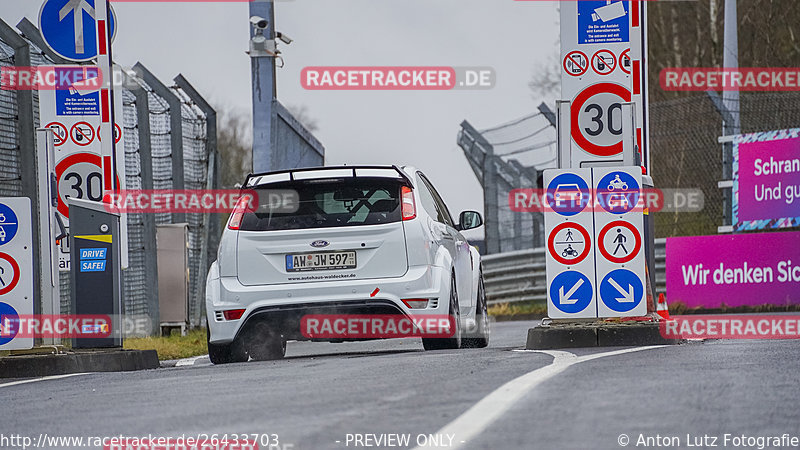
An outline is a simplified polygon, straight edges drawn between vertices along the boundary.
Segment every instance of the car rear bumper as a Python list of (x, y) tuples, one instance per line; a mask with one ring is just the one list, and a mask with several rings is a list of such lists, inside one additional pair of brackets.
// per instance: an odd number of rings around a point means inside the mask
[[(450, 274), (445, 268), (434, 266), (412, 266), (403, 277), (379, 279), (315, 282), (309, 283), (251, 286), (242, 285), (236, 277), (219, 277), (215, 264), (208, 274), (206, 304), (211, 341), (218, 344), (229, 343), (247, 327), (257, 321), (269, 321), (270, 325), (280, 329), (286, 339), (303, 339), (299, 332), (299, 324), (302, 317), (308, 314), (387, 314), (441, 315), (449, 313), (449, 296)], [(411, 298), (423, 298), (434, 299), (426, 309), (409, 309), (401, 300)], [(244, 313), (239, 320), (223, 320), (221, 310), (245, 309)]]

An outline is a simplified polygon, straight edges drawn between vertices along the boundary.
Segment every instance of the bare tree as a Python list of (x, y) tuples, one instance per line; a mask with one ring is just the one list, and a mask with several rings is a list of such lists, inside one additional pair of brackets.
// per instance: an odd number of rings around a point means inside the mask
[(560, 82), (561, 84), (560, 71), (561, 65), (559, 61), (560, 57), (556, 54), (551, 56), (546, 64), (540, 65), (538, 70), (533, 73), (528, 85), (533, 94), (534, 100), (538, 102), (544, 101), (546, 103), (552, 105), (560, 96)]
[(227, 107), (218, 108), (218, 149), (221, 158), (222, 184), (224, 188), (233, 188), (235, 184), (242, 183), (247, 174), (251, 172), (252, 167), (251, 121), (249, 116), (241, 111)]

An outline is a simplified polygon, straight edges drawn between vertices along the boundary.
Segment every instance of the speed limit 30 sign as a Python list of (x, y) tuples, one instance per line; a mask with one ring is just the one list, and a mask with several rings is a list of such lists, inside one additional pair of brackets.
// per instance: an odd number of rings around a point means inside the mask
[(631, 91), (621, 85), (613, 83), (599, 83), (588, 87), (579, 93), (573, 100), (570, 107), (572, 127), (571, 134), (574, 141), (585, 151), (594, 156), (611, 156), (621, 153), (623, 145), (622, 140), (622, 104), (630, 102), (631, 98)]

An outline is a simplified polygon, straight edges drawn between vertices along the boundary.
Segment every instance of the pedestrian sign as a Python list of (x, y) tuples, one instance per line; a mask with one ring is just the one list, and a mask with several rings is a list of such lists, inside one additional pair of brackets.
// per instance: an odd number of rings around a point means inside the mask
[[(58, 55), (68, 60), (80, 62), (90, 61), (97, 56), (97, 27), (95, 19), (95, 0), (46, 0), (40, 9), (39, 26), (44, 42)], [(112, 35), (116, 32), (116, 20), (113, 11), (110, 15), (109, 24)]]
[(629, 222), (620, 220), (611, 222), (602, 228), (598, 236), (598, 248), (602, 256), (609, 261), (616, 263), (625, 263), (634, 259), (640, 253), (642, 246), (642, 242), (641, 233)]

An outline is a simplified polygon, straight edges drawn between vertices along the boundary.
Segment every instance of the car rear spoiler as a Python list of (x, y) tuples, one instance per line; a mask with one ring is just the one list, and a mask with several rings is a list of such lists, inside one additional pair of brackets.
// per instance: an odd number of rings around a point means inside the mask
[(264, 184), (283, 181), (294, 181), (297, 173), (316, 171), (339, 170), (346, 170), (351, 171), (354, 178), (359, 176), (357, 171), (362, 170), (392, 170), (396, 171), (398, 175), (397, 179), (401, 180), (402, 184), (412, 187), (413, 185), (410, 179), (398, 166), (394, 165), (389, 166), (387, 165), (361, 165), (357, 166), (335, 166), (315, 167), (294, 169), (253, 174), (249, 174), (246, 178), (244, 183), (241, 189), (247, 189), (255, 187), (259, 185), (258, 178), (271, 177), (287, 174), (288, 180), (272, 181)]

